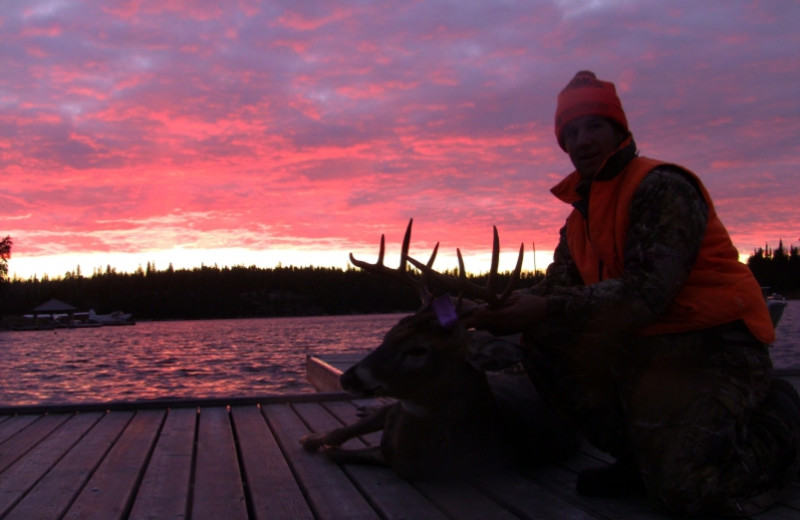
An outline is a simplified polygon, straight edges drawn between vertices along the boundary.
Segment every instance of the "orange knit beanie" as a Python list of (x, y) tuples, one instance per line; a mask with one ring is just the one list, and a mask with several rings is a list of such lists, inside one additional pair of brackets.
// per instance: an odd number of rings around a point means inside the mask
[(581, 117), (593, 115), (605, 117), (618, 124), (627, 131), (628, 127), (627, 120), (613, 83), (599, 80), (592, 71), (579, 71), (562, 91), (558, 95), (557, 107), (555, 117), (555, 132), (560, 147), (566, 151), (562, 134), (564, 127), (570, 122)]

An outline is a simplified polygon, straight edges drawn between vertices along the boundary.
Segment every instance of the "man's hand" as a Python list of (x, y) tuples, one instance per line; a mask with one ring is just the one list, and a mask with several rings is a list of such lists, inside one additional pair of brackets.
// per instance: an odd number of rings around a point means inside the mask
[(470, 317), (465, 320), (465, 326), (488, 330), (494, 334), (504, 335), (520, 332), (537, 322), (541, 321), (545, 318), (547, 302), (545, 298), (525, 293), (514, 293), (503, 303), (502, 307), (491, 309), (485, 306), (475, 311)]

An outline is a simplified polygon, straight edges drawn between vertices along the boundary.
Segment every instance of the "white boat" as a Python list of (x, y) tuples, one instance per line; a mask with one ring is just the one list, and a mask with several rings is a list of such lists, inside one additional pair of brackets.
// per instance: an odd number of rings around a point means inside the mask
[(115, 311), (109, 314), (97, 314), (94, 309), (90, 309), (89, 314), (88, 321), (94, 323), (98, 323), (105, 326), (108, 325), (131, 325), (135, 324), (131, 313), (124, 313), (121, 311)]
[(785, 308), (787, 305), (787, 300), (781, 294), (775, 293), (770, 293), (770, 287), (762, 287), (762, 292), (764, 295), (767, 305), (774, 327), (777, 327)]

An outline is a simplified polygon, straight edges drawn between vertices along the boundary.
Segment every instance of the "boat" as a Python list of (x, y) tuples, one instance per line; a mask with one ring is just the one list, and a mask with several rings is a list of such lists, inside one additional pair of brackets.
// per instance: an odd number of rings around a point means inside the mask
[(765, 298), (772, 322), (774, 327), (777, 327), (787, 304), (787, 301), (784, 296), (778, 293), (770, 292), (770, 287), (762, 287), (762, 292)]
[(88, 315), (88, 321), (91, 323), (96, 323), (104, 326), (127, 325), (134, 325), (135, 321), (132, 317), (132, 313), (125, 313), (121, 311), (115, 311), (109, 314), (97, 314), (94, 309), (90, 309)]

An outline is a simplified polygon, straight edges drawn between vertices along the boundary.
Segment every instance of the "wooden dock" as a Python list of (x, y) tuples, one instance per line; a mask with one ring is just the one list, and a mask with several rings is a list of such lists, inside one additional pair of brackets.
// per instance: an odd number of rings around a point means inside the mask
[[(668, 519), (640, 498), (620, 499), (594, 499), (578, 496), (573, 489), (577, 471), (605, 462), (605, 456), (587, 446), (564, 464), (539, 468), (525, 473), (509, 472), (466, 483), (409, 482), (398, 478), (387, 468), (335, 465), (319, 454), (303, 452), (297, 440), (308, 431), (322, 431), (356, 420), (357, 407), (371, 403), (337, 391), (305, 395), (187, 401), (154, 401), (80, 405), (0, 408), (0, 519), (223, 519), (555, 519)], [(776, 506), (756, 518), (760, 520), (800, 519), (800, 483), (796, 483)], [(378, 434), (351, 441), (350, 447), (378, 442)]]

